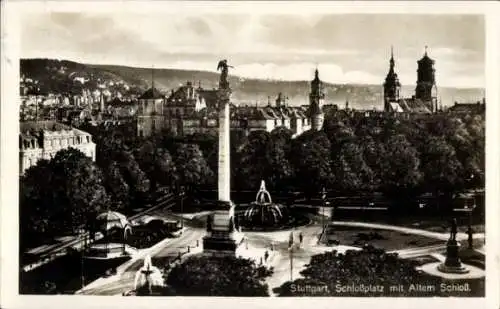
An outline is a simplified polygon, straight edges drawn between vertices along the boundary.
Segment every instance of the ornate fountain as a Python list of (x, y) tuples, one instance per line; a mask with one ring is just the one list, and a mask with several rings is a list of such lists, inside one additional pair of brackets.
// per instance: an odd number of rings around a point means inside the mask
[(134, 290), (137, 295), (153, 295), (153, 287), (162, 287), (164, 284), (164, 280), (161, 271), (157, 267), (153, 266), (150, 255), (147, 255), (144, 259), (144, 263), (142, 267), (136, 272), (134, 283)]
[(246, 227), (255, 227), (259, 228), (278, 227), (284, 225), (289, 221), (289, 211), (284, 205), (273, 203), (269, 192), (266, 190), (265, 181), (262, 179), (260, 188), (256, 196), (256, 200), (250, 204), (250, 205), (243, 213), (241, 217), (241, 224)]

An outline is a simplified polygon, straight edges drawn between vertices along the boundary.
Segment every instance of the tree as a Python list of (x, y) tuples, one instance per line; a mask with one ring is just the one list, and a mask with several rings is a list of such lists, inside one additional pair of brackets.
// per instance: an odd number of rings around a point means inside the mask
[(145, 173), (140, 169), (139, 165), (136, 161), (134, 156), (129, 152), (125, 151), (121, 151), (117, 156), (117, 161), (120, 167), (121, 174), (122, 174), (124, 179), (129, 186), (130, 190), (131, 200), (140, 200), (145, 198), (147, 193), (150, 188), (150, 182)]
[(177, 172), (177, 177), (178, 183), (187, 187), (187, 190), (192, 190), (195, 186), (212, 183), (213, 179), (213, 172), (208, 165), (198, 145), (192, 144), (181, 144), (177, 147), (174, 159)]
[(239, 179), (238, 184), (244, 188), (253, 188), (257, 186), (263, 178), (267, 180), (268, 172), (268, 161), (267, 159), (271, 141), (270, 133), (263, 131), (254, 131), (250, 133), (246, 141), (239, 149), (236, 155), (239, 158), (237, 166)]
[(409, 143), (404, 135), (396, 135), (391, 137), (390, 137), (385, 146), (385, 158), (383, 161), (382, 175), (383, 183), (383, 190), (391, 196), (400, 195), (405, 195), (416, 187), (420, 182), (422, 176), (420, 172), (420, 161), (416, 149)]
[(426, 189), (434, 193), (439, 197), (442, 192), (448, 200), (453, 194), (461, 189), (463, 185), (463, 180), (460, 176), (462, 167), (459, 161), (457, 160), (455, 151), (452, 146), (448, 144), (444, 138), (440, 137), (430, 137), (424, 150), (421, 157), (422, 167), (424, 175), (424, 182)]
[(320, 131), (316, 132), (308, 131), (295, 139), (292, 144), (291, 161), (295, 169), (296, 181), (296, 185), (304, 190), (310, 196), (318, 192), (322, 187), (329, 186), (332, 182), (332, 175), (330, 154), (331, 146), (330, 142), (325, 133)]
[(355, 142), (347, 142), (342, 145), (333, 162), (333, 172), (336, 186), (345, 192), (356, 192), (362, 189), (372, 189), (373, 183), (373, 173), (369, 166), (366, 163), (363, 157), (363, 151)]
[(44, 159), (39, 161), (35, 166), (31, 166), (20, 179), (20, 202), (19, 206), (20, 238), (20, 245), (22, 248), (28, 246), (32, 243), (36, 243), (41, 236), (51, 236), (56, 234), (59, 226), (52, 224), (52, 217), (55, 211), (55, 206), (52, 202), (52, 196), (53, 192), (51, 187), (53, 174), (51, 166), (49, 161)]
[[(396, 292), (389, 289), (390, 285), (402, 285), (407, 286), (414, 284), (439, 286), (441, 278), (428, 275), (416, 270), (417, 263), (413, 261), (399, 258), (397, 254), (387, 253), (382, 249), (372, 247), (368, 245), (358, 251), (350, 250), (344, 254), (334, 251), (312, 256), (311, 260), (300, 273), (304, 278), (286, 282), (280, 287), (276, 289), (280, 296), (390, 296), (411, 296), (417, 295), (436, 296), (440, 295), (440, 291), (419, 292), (405, 291)], [(338, 288), (336, 287), (361, 287), (378, 286), (384, 289), (368, 289), (362, 292)], [(297, 287), (303, 287), (302, 283), (308, 283), (320, 290), (309, 289), (305, 291), (297, 290)]]
[(156, 156), (154, 176), (153, 176), (159, 184), (166, 186), (171, 186), (175, 183), (176, 177), (176, 169), (175, 164), (172, 157), (167, 149), (161, 148), (156, 149)]
[(136, 157), (141, 168), (146, 174), (150, 181), (150, 190), (152, 191), (156, 190), (158, 184), (171, 186), (173, 184), (175, 167), (169, 152), (165, 149), (156, 147), (151, 141), (146, 141), (136, 152)]
[(201, 256), (197, 257), (192, 257), (174, 267), (170, 272), (166, 281), (169, 286), (174, 290), (176, 295), (191, 296), (268, 296), (268, 286), (264, 282), (265, 278), (271, 275), (272, 271), (263, 266), (257, 266), (253, 260), (240, 258), (232, 256), (222, 257), (216, 257)]
[(336, 151), (343, 143), (351, 141), (355, 138), (354, 130), (348, 125), (347, 125), (342, 121), (330, 121), (324, 126), (324, 130), (330, 141), (332, 147), (332, 151)]
[(21, 231), (26, 231), (28, 236), (38, 232), (47, 237), (69, 232), (75, 233), (82, 225), (87, 225), (108, 203), (108, 197), (103, 184), (103, 176), (99, 169), (91, 160), (78, 150), (71, 148), (59, 151), (51, 161), (42, 160), (35, 166), (27, 170), (25, 176), (21, 178), (21, 196), (20, 200), (21, 226)]
[(373, 174), (372, 187), (373, 190), (379, 190), (383, 182), (384, 164), (387, 159), (386, 151), (383, 143), (378, 140), (376, 140), (370, 136), (366, 136), (359, 139), (363, 154), (364, 160), (371, 170)]
[(275, 189), (279, 188), (282, 190), (286, 188), (294, 174), (294, 170), (289, 158), (290, 156), (292, 132), (286, 128), (280, 127), (271, 132), (271, 138), (267, 146), (266, 153), (266, 168), (267, 174), (265, 179), (269, 181), (270, 187)]
[(120, 210), (127, 207), (129, 203), (130, 195), (130, 188), (124, 179), (121, 173), (119, 165), (116, 161), (112, 161), (110, 165), (105, 169), (104, 178), (104, 184), (107, 191), (113, 204), (112, 210)]
[(71, 215), (69, 222), (74, 232), (78, 229), (80, 225), (86, 224), (105, 208), (108, 203), (108, 198), (103, 183), (103, 176), (100, 170), (92, 161), (80, 151), (73, 148), (69, 148), (64, 150), (59, 151), (52, 160), (52, 164), (54, 172), (54, 179), (53, 188), (58, 194), (53, 202), (59, 205), (61, 209), (70, 210), (69, 212), (61, 212), (63, 219), (67, 219), (67, 215)]

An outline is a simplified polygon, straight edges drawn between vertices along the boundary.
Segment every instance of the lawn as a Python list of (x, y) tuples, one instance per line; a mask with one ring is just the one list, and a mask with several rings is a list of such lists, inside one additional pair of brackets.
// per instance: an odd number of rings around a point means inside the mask
[(360, 247), (366, 244), (370, 244), (376, 247), (385, 249), (389, 251), (429, 246), (434, 245), (444, 244), (442, 240), (438, 240), (422, 236), (387, 230), (361, 228), (357, 227), (338, 226), (327, 226), (326, 234), (322, 242), (332, 244), (336, 241), (343, 245), (347, 245)]

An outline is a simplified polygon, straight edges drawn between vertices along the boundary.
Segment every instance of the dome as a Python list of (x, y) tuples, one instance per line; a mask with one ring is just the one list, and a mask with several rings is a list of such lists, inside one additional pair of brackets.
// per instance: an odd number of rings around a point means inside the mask
[(427, 51), (427, 45), (425, 48), (425, 52), (423, 57), (419, 60), (418, 61), (419, 64), (428, 65), (432, 65), (434, 64), (434, 60), (429, 57)]
[(97, 216), (96, 220), (103, 231), (104, 230), (109, 230), (113, 228), (118, 228), (122, 229), (129, 225), (129, 223), (126, 217), (122, 214), (118, 212), (112, 211), (108, 211), (106, 212), (101, 214)]

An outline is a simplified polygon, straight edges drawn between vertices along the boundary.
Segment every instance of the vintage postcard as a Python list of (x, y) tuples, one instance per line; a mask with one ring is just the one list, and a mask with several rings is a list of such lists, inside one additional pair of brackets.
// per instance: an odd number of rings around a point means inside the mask
[(2, 142), (2, 193), (11, 192), (14, 198), (2, 202), (2, 221), (8, 209), (9, 230), (2, 230), (2, 244), (16, 262), (7, 264), (2, 246), (3, 276), (10, 275), (8, 291), (17, 295), (13, 308), (43, 304), (56, 306), (175, 306), (229, 306), (244, 297), (249, 306), (266, 306), (266, 297), (278, 306), (310, 305), (328, 307), (362, 302), (394, 306), (466, 306), (498, 307), (498, 177), (498, 79), (499, 28), (495, 29), (494, 3), (372, 3), (358, 4), (259, 2), (24, 2), (4, 4), (2, 47), (8, 56), (2, 56), (2, 122), (10, 128)]

